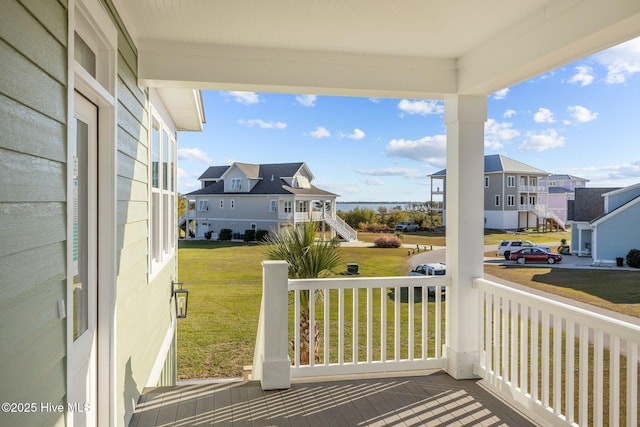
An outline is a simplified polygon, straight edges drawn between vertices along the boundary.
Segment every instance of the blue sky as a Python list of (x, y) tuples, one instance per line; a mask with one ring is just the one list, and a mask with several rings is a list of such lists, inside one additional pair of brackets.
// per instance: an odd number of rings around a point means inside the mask
[[(234, 161), (258, 163), (306, 162), (315, 176), (314, 185), (339, 194), (338, 201), (429, 201), (429, 174), (445, 167), (446, 145), (443, 118), (444, 102), (426, 100), (341, 97), (243, 92), (203, 91), (206, 122), (202, 133), (180, 132), (178, 155), (179, 192), (187, 193), (200, 187), (197, 177), (209, 166), (229, 164)], [(588, 186), (624, 186), (640, 182), (640, 37), (493, 94), (488, 98), (488, 120), (485, 126), (485, 154), (502, 154), (551, 173), (567, 173), (590, 179)]]

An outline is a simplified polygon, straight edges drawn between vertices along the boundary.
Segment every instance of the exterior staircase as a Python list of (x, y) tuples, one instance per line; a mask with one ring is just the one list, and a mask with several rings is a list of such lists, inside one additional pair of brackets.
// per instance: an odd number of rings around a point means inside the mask
[(326, 214), (324, 218), (325, 223), (329, 225), (340, 237), (347, 241), (353, 241), (357, 240), (357, 231), (351, 227), (343, 220), (340, 217), (336, 216), (335, 217), (330, 214)]
[(531, 212), (535, 214), (539, 218), (550, 222), (560, 228), (564, 231), (566, 231), (566, 225), (554, 212), (550, 210), (547, 206), (538, 204), (539, 205), (535, 205)]

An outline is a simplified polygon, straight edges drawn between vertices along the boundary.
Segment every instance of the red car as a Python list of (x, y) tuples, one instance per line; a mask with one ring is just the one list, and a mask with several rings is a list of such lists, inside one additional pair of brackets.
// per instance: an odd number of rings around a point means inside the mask
[[(562, 256), (554, 253), (548, 252), (536, 247), (529, 247), (531, 248), (526, 248), (516, 251), (510, 253), (510, 260), (521, 262), (546, 262), (550, 264), (553, 264), (562, 260)], [(519, 261), (522, 259), (524, 261)]]

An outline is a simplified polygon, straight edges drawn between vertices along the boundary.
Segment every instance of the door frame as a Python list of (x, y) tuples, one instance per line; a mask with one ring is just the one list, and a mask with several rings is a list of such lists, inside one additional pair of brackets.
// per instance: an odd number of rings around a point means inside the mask
[[(110, 426), (116, 424), (117, 413), (116, 316), (117, 238), (117, 126), (116, 122), (117, 106), (117, 46), (118, 32), (111, 19), (98, 0), (68, 0), (68, 8), (67, 61), (68, 65), (67, 98), (67, 121), (69, 129), (74, 120), (76, 91), (98, 106), (98, 145), (97, 156), (99, 160), (97, 202), (100, 207), (100, 220), (96, 229), (98, 246), (97, 265), (97, 303), (99, 308), (97, 314), (97, 394), (97, 408), (90, 408), (95, 411), (98, 426)], [(96, 78), (92, 76), (74, 60), (75, 32), (96, 52)], [(67, 305), (73, 301), (72, 288), (72, 245), (67, 244)], [(73, 321), (67, 317), (67, 354), (69, 354), (73, 340)], [(67, 224), (71, 226), (73, 219), (73, 207), (67, 202)], [(67, 168), (67, 194), (72, 194), (71, 168)], [(67, 131), (68, 146), (75, 138), (75, 133)], [(71, 425), (74, 414), (67, 412), (67, 425)], [(67, 242), (72, 242), (71, 228), (67, 226)], [(66, 164), (71, 165), (73, 160), (68, 150)], [(67, 388), (72, 383), (67, 368)]]

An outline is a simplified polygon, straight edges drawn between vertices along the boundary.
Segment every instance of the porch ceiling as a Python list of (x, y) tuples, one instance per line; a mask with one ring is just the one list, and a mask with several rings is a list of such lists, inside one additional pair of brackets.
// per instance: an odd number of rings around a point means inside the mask
[(326, 1), (298, 0), (250, 1), (180, 0), (113, 0), (138, 47), (140, 79), (146, 85), (233, 90), (253, 90), (323, 94), (439, 98), (449, 93), (488, 94), (594, 52), (640, 35), (640, 2), (624, 0), (521, 0), (516, 2), (509, 0), (406, 0), (399, 4), (385, 0), (336, 0)]

